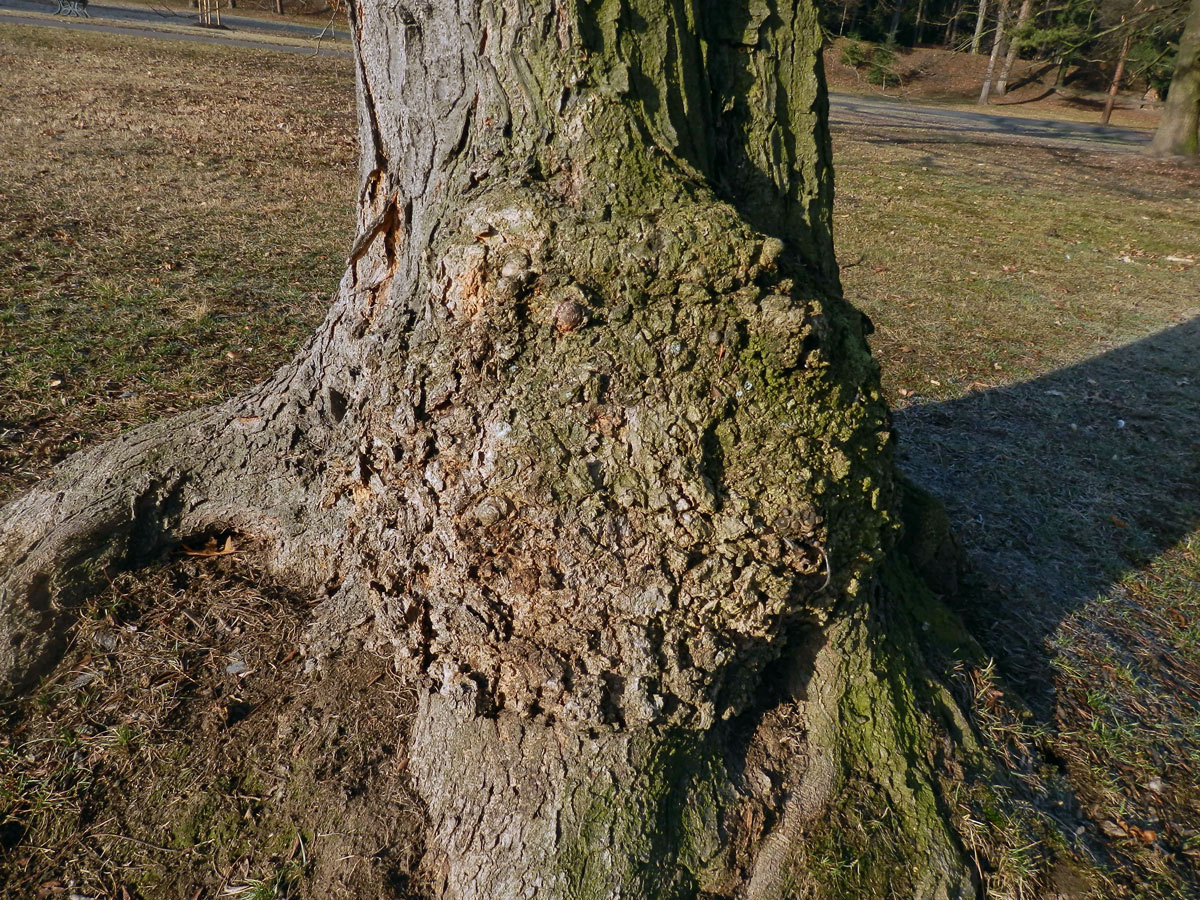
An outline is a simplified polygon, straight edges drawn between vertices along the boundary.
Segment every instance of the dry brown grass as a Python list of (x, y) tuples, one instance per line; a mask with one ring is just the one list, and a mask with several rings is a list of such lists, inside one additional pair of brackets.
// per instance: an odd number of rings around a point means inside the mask
[(350, 224), (354, 155), (350, 61), (106, 37), (7, 25), (0, 37), (0, 120), (0, 368), (0, 498), (10, 494), (76, 448), (172, 412), (212, 403), (273, 370), (312, 329), (337, 282)]
[(296, 648), (310, 612), (305, 603), (265, 585), (252, 566), (235, 559), (188, 557), (134, 576), (123, 576), (85, 608), (66, 658), (28, 704), (0, 707), (0, 895), (7, 897), (172, 898), (316, 896), (352, 900), (365, 896), (405, 897), (419, 856), (422, 814), (404, 776), (404, 735), (416, 698), (376, 656), (335, 661), (321, 678), (308, 677)]

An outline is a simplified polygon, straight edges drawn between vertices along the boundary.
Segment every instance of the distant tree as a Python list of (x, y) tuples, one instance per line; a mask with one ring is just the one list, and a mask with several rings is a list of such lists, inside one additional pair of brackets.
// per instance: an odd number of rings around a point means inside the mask
[(988, 8), (988, 0), (979, 0), (975, 31), (970, 50), (972, 54), (979, 54)]
[(1175, 70), (1168, 92), (1161, 122), (1148, 152), (1157, 155), (1196, 155), (1200, 150), (1200, 68), (1200, 0), (1192, 0), (1180, 41)]
[(837, 33), (840, 36), (845, 34), (847, 23), (847, 17), (850, 16), (850, 27), (853, 28), (859, 9), (861, 5), (860, 0), (845, 0), (840, 6), (840, 19)]
[(828, 35), (849, 36), (856, 39), (909, 46), (922, 43), (930, 29), (940, 29), (946, 47), (952, 49), (967, 0), (854, 0), (822, 0), (817, 4), (822, 26)]
[(996, 63), (1004, 40), (1008, 9), (1008, 0), (1000, 0), (997, 25), (985, 78), (978, 101), (978, 105), (986, 105), (989, 99)]
[(893, 10), (886, 39), (887, 44), (895, 44), (905, 4), (903, 0), (896, 0), (896, 4)]
[(1027, 26), (1029, 22), (1033, 6), (1032, 0), (1023, 0), (1018, 16), (1017, 22), (1009, 37), (1007, 54), (999, 77), (995, 86), (995, 92), (997, 96), (1004, 96), (1013, 65), (1028, 31)]
[(1168, 40), (1163, 33), (1164, 29), (1159, 27), (1153, 35), (1135, 35), (1127, 63), (1130, 73), (1130, 78), (1156, 90), (1159, 94), (1165, 96), (1174, 72), (1178, 45), (1178, 40)]
[(1102, 114), (1101, 123), (1107, 125), (1110, 121), (1116, 98), (1124, 72), (1132, 40), (1132, 32), (1127, 31), (1121, 46), (1117, 64), (1114, 71), (1104, 109)]
[(926, 0), (918, 0), (914, 27), (913, 42), (914, 46), (921, 44), (925, 22), (925, 15), (927, 7)]
[(956, 1), (946, 23), (944, 43), (945, 47), (951, 50), (955, 49), (958, 27), (958, 23), (961, 15), (962, 7), (962, 0), (956, 0)]
[(1098, 23), (1099, 6), (1100, 0), (1064, 0), (1049, 6), (1029, 23), (1027, 32), (1022, 39), (1022, 44), (1040, 58), (1053, 61), (1059, 68), (1058, 79), (1063, 80), (1069, 68), (1082, 59), (1084, 49), (1095, 34), (1101, 29)]

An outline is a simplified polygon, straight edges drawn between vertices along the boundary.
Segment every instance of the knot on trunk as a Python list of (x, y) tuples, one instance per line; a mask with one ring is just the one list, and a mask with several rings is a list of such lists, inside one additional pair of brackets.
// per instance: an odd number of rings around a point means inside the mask
[(481, 710), (595, 727), (677, 723), (707, 724), (743, 711), (759, 689), (764, 670), (798, 634), (822, 626), (836, 605), (856, 596), (890, 537), (886, 415), (861, 337), (860, 317), (835, 296), (815, 287), (780, 244), (756, 234), (725, 204), (679, 202), (635, 228), (582, 215), (553, 192), (527, 189), (483, 195), (444, 221), (432, 277), (390, 303), (394, 317), (344, 325), (364, 347), (403, 322), (410, 345), (403, 358), (363, 357), (358, 388), (340, 425), (353, 464), (327, 470), (325, 493), (346, 518), (351, 568), (375, 619), (375, 646), (391, 652), (402, 670), (438, 685), (474, 684)]

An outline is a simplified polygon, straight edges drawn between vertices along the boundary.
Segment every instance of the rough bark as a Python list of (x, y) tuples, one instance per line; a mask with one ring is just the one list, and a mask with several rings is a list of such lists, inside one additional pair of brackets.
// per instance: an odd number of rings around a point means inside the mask
[(66, 611), (112, 567), (131, 565), (190, 535), (235, 530), (259, 542), (270, 572), (321, 600), (304, 650), (316, 670), (332, 653), (383, 652), (424, 693), (409, 756), (430, 823), (428, 867), (440, 897), (782, 897), (808, 878), (806, 837), (833, 808), (856, 815), (847, 784), (865, 784), (887, 804), (904, 866), (886, 878), (895, 897), (972, 897), (976, 888), (926, 757), (934, 730), (915, 697), (918, 663), (882, 640), (877, 611), (888, 603), (879, 570), (893, 544), (898, 516), (888, 421), (860, 315), (841, 298), (831, 234), (832, 178), (817, 15), (806, 1), (655, 0), (416, 0), (392, 5), (352, 4), (362, 154), (357, 233), (338, 295), (313, 340), (269, 382), (222, 408), (141, 430), (69, 462), (48, 482), (0, 513), (0, 675), (11, 692), (52, 661)]
[(1183, 33), (1180, 39), (1176, 67), (1167, 95), (1160, 123), (1148, 151), (1155, 155), (1178, 155), (1193, 156), (1200, 152), (1200, 30), (1200, 0), (1192, 0)]

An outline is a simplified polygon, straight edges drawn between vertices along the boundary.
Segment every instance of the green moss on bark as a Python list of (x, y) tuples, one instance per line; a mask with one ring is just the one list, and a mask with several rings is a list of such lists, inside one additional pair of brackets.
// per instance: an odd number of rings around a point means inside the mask
[(574, 819), (559, 823), (563, 833), (556, 865), (566, 884), (565, 898), (572, 900), (604, 900), (618, 892), (652, 900), (687, 900), (695, 897), (707, 872), (719, 862), (723, 852), (720, 824), (728, 798), (727, 774), (711, 738), (693, 731), (673, 729), (664, 733), (647, 731), (632, 739), (628, 781), (618, 784), (606, 778), (592, 784), (581, 784), (572, 807)]

